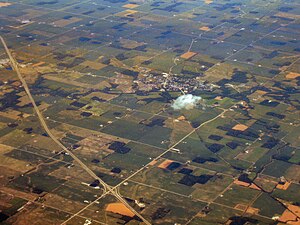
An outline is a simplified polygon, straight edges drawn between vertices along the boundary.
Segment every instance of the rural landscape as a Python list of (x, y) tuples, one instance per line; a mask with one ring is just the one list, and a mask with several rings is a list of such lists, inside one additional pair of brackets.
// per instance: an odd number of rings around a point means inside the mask
[(300, 15), (300, 2), (295, 0), (7, 0), (0, 0), (0, 224), (7, 225), (198, 225), (300, 225)]

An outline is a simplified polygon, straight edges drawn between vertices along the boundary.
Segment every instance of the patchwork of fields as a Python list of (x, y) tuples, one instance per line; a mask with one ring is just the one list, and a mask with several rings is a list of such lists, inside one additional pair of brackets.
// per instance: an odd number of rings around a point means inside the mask
[[(133, 209), (151, 224), (187, 224), (191, 225), (240, 224), (300, 224), (300, 115), (299, 111), (300, 57), (300, 3), (296, 0), (103, 0), (0, 0), (0, 33), (12, 54), (51, 133), (88, 168), (99, 178), (95, 180), (85, 168), (52, 139), (42, 125), (24, 88), (6, 53), (4, 46), (0, 45), (0, 224), (86, 224), (145, 224)], [(118, 201), (116, 195), (124, 199), (131, 208)], [(99, 182), (104, 182), (114, 190), (114, 194)]]

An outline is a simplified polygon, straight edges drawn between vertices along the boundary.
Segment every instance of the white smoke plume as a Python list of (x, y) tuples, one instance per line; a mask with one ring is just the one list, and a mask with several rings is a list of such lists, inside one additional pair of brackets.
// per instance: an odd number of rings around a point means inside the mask
[(180, 110), (185, 109), (189, 110), (194, 108), (202, 99), (201, 97), (192, 95), (193, 94), (187, 94), (179, 97), (175, 100), (171, 106), (174, 110)]

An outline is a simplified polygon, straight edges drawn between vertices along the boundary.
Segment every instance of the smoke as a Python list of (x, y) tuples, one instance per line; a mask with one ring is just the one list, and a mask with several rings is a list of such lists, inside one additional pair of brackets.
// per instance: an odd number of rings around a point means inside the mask
[(194, 108), (202, 99), (201, 97), (192, 95), (193, 94), (186, 94), (188, 95), (183, 95), (179, 97), (175, 100), (171, 106), (174, 110), (180, 110), (185, 109), (189, 110)]

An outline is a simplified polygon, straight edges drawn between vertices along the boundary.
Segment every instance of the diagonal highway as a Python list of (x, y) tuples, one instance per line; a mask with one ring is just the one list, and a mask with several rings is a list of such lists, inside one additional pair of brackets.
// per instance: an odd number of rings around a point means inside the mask
[[(9, 58), (11, 65), (17, 74), (19, 79), (21, 82), (24, 88), (26, 93), (30, 100), (39, 119), (42, 126), (51, 139), (57, 144), (67, 153), (74, 159), (74, 161), (78, 163), (82, 169), (84, 169), (90, 176), (96, 180), (99, 180), (100, 184), (102, 185), (104, 190), (104, 194), (103, 195), (110, 193), (113, 195), (122, 203), (127, 207), (147, 225), (151, 225), (151, 223), (146, 220), (143, 216), (132, 207), (131, 207), (125, 199), (110, 186), (107, 184), (90, 169), (74, 154), (61, 143), (53, 134), (50, 130), (42, 114), (37, 106), (35, 101), (31, 94), (30, 89), (29, 89), (25, 79), (22, 76), (19, 70), (17, 63), (13, 57), (5, 41), (1, 35), (0, 39)], [(67, 220), (62, 224), (66, 224)]]

